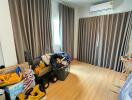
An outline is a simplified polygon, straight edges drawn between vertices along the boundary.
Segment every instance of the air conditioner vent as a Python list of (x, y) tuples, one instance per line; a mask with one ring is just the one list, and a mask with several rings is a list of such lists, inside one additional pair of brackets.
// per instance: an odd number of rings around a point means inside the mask
[(111, 9), (113, 8), (113, 1), (109, 1), (109, 2), (102, 3), (100, 4), (94, 5), (90, 7), (90, 12), (94, 12), (99, 11)]

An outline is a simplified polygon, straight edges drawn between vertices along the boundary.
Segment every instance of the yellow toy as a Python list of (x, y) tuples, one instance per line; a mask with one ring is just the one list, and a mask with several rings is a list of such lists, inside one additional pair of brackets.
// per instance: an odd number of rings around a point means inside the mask
[(44, 63), (41, 61), (40, 61), (39, 65), (35, 68), (34, 72), (36, 73), (34, 74), (39, 74), (39, 73), (41, 70), (42, 69), (46, 67)]
[(37, 66), (34, 71), (36, 73), (34, 74), (39, 74), (39, 73), (41, 70), (42, 69), (38, 66)]
[(44, 63), (41, 61), (40, 60), (39, 67), (42, 68), (46, 67)]
[(14, 73), (2, 74), (0, 76), (0, 87), (9, 85), (14, 84), (22, 80), (23, 76), (21, 72), (19, 66), (16, 70), (16, 74), (14, 71)]
[(29, 90), (24, 93), (24, 92), (19, 94), (16, 99), (17, 100), (39, 100), (46, 95), (45, 91), (41, 88), (39, 84), (35, 86), (34, 87), (34, 88), (29, 89)]

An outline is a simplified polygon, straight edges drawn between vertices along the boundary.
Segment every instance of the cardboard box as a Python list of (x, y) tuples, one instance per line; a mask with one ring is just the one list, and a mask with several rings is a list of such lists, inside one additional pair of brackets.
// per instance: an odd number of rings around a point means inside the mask
[(26, 62), (22, 64), (19, 64), (11, 66), (5, 67), (7, 68), (0, 69), (0, 74), (11, 73), (11, 72), (15, 72), (17, 67), (19, 66), (20, 67), (22, 72), (24, 72), (24, 68), (29, 68), (29, 64)]

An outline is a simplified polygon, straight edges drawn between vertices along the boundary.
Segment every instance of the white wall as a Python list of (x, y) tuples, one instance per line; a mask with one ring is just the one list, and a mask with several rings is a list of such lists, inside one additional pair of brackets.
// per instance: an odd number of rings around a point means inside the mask
[(13, 34), (11, 22), (10, 13), (9, 9), (8, 0), (0, 0), (0, 38), (1, 44), (3, 55), (5, 66), (9, 66), (12, 65), (17, 64), (17, 60), (16, 55), (15, 47)]
[(3, 65), (4, 65), (3, 55), (1, 47), (1, 42), (0, 45), (0, 66)]
[[(77, 13), (78, 17), (78, 18), (82, 18), (96, 16), (104, 15), (108, 14), (117, 13), (123, 12), (132, 11), (132, 0), (114, 0), (113, 9), (113, 10), (98, 12), (91, 13), (90, 10), (89, 11), (91, 5), (89, 5), (81, 7), (78, 8), (78, 15)], [(129, 52), (132, 52), (132, 33), (131, 36), (129, 44)], [(75, 33), (77, 36), (78, 32), (78, 28), (76, 28)], [(79, 42), (76, 40), (75, 43), (75, 45)], [(78, 21), (78, 20), (79, 19), (75, 20)], [(76, 53), (75, 55), (77, 55)]]

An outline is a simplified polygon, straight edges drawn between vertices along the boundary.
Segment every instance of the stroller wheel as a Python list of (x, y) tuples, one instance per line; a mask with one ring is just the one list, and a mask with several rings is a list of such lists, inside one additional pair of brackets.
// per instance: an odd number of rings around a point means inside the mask
[(55, 76), (53, 77), (52, 78), (52, 82), (54, 83), (59, 79)]
[(14, 100), (20, 100), (19, 97), (15, 97), (17, 98)]
[(42, 85), (44, 89), (47, 89), (49, 86), (49, 82), (48, 81), (44, 81)]
[(45, 90), (46, 89), (49, 87), (49, 83), (45, 83), (44, 86)]

